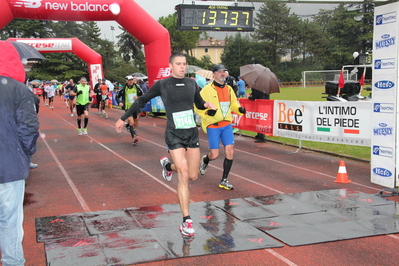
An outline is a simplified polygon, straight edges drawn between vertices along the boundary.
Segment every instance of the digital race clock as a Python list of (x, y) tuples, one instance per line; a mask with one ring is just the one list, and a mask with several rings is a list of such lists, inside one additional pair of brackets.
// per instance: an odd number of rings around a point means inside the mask
[(253, 13), (254, 7), (232, 6), (208, 5), (187, 5), (181, 4), (176, 6), (178, 21), (177, 29), (182, 30), (216, 31), (254, 31), (253, 22)]

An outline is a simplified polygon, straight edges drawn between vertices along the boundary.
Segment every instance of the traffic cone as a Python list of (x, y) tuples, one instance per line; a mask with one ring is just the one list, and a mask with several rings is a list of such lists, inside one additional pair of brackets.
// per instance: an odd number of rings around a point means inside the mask
[(342, 183), (348, 183), (352, 181), (348, 179), (348, 177), (345, 164), (344, 161), (340, 161), (340, 163), (337, 176), (335, 181), (333, 182)]

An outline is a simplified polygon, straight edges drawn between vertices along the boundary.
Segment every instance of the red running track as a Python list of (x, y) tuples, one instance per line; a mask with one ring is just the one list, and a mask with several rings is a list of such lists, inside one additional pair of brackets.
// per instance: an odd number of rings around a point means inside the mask
[[(138, 130), (139, 142), (137, 146), (132, 146), (130, 135), (126, 132), (116, 133), (113, 126), (123, 111), (115, 109), (108, 110), (109, 119), (101, 118), (97, 113), (97, 109), (91, 109), (87, 136), (78, 136), (76, 118), (71, 116), (62, 99), (56, 98), (53, 111), (41, 103), (39, 116), (41, 136), (38, 140), (37, 153), (32, 157), (32, 162), (40, 164), (38, 168), (32, 170), (26, 186), (25, 220), (24, 225), (25, 230), (24, 247), (27, 265), (46, 265), (44, 243), (36, 243), (35, 218), (82, 212), (87, 212), (178, 203), (176, 194), (177, 178), (168, 183), (161, 177), (160, 157), (167, 156), (163, 135), (165, 124), (165, 119), (151, 117), (141, 118)], [(370, 163), (349, 160), (345, 159), (347, 172), (352, 182), (347, 184), (334, 183), (341, 158), (318, 153), (300, 151), (295, 154), (296, 148), (273, 143), (259, 144), (255, 143), (253, 138), (237, 137), (235, 148), (235, 157), (229, 181), (235, 186), (235, 190), (229, 191), (218, 188), (218, 182), (221, 177), (224, 152), (221, 157), (211, 163), (206, 174), (190, 184), (191, 198), (192, 202), (228, 199), (344, 188), (375, 194), (383, 188), (370, 182)], [(399, 243), (399, 235), (396, 234), (294, 247), (285, 245), (281, 248), (228, 253), (224, 254), (183, 258), (149, 263), (145, 265), (327, 265), (393, 265), (397, 263), (396, 247)], [(207, 150), (207, 136), (200, 130), (201, 154), (205, 154)], [(398, 201), (398, 197), (388, 198)]]

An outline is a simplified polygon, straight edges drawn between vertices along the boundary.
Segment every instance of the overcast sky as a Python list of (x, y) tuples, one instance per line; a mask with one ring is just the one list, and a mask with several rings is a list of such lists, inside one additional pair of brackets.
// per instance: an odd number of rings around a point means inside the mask
[[(192, 1), (174, 0), (166, 0), (156, 1), (156, 4), (154, 4), (155, 0), (134, 0), (139, 5), (149, 14), (157, 20), (161, 17), (165, 17), (169, 15), (174, 13), (174, 9), (176, 5), (184, 3), (185, 4), (190, 4)], [(308, 15), (317, 14), (319, 9), (333, 9), (337, 4), (314, 4), (300, 3), (302, 4), (294, 3), (287, 3), (287, 7), (291, 8), (291, 13), (296, 13), (297, 15), (304, 16)], [(111, 21), (99, 21), (98, 24), (102, 31), (102, 38), (112, 41), (118, 39), (115, 37), (121, 33), (120, 26), (117, 22)], [(226, 32), (210, 32), (207, 34), (211, 36), (214, 34), (216, 38), (224, 39)], [(263, 3), (254, 3), (255, 8), (255, 12), (257, 12), (259, 8)], [(111, 26), (113, 26), (115, 30), (111, 32)], [(251, 5), (250, 1), (245, 3), (250, 6)], [(137, 19), (140, 19), (140, 15), (138, 13)], [(208, 3), (212, 3), (212, 1), (208, 1)], [(134, 14), (132, 11), (132, 17)]]

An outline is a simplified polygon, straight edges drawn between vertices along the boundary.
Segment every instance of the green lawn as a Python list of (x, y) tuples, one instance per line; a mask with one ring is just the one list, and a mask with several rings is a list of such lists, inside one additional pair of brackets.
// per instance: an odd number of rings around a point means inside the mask
[[(370, 147), (339, 144), (334, 144), (321, 142), (307, 141), (302, 141), (301, 144), (303, 148), (307, 148), (319, 150), (336, 154), (343, 155), (366, 160), (370, 160), (371, 156)], [(323, 98), (324, 87), (311, 87), (307, 88), (299, 87), (289, 87), (285, 88), (280, 88), (280, 93), (271, 94), (271, 100), (287, 100), (310, 101), (327, 101)], [(279, 142), (290, 145), (299, 145), (299, 140), (280, 137), (266, 137), (270, 140)], [(253, 136), (257, 134), (253, 132), (243, 132), (243, 134), (247, 134)], [(369, 95), (369, 92), (365, 91), (361, 94), (365, 96)]]

